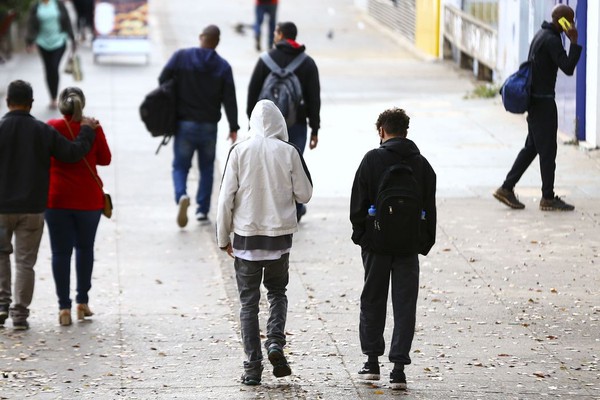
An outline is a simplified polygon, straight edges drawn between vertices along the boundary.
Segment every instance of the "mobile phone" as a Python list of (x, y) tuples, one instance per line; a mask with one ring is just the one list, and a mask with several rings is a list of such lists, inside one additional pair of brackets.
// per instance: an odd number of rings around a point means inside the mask
[(561, 26), (565, 32), (569, 30), (571, 28), (571, 24), (565, 17), (561, 17), (558, 21)]

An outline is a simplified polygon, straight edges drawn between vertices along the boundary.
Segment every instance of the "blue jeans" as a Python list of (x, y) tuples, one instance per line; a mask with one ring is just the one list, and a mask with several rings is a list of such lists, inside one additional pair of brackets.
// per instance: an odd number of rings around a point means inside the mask
[(416, 312), (419, 284), (419, 264), (418, 255), (402, 256), (383, 255), (363, 250), (362, 255), (363, 265), (365, 270), (363, 291), (360, 300), (360, 316), (359, 333), (362, 352), (368, 356), (380, 356), (384, 354), (385, 347), (384, 334), (390, 277), (392, 291), (391, 296), (393, 309), (394, 325), (389, 353), (390, 362), (406, 365), (411, 363), (410, 352), (415, 330)]
[(75, 262), (77, 287), (76, 302), (80, 304), (87, 304), (89, 300), (88, 293), (92, 286), (91, 282), (94, 260), (94, 242), (102, 210), (46, 209), (45, 216), (48, 229), (52, 254), (52, 268), (60, 309), (71, 309), (70, 286), (70, 269), (72, 252), (75, 247)]
[(275, 26), (276, 24), (276, 19), (277, 5), (257, 5), (255, 9), (256, 17), (256, 21), (254, 26), (255, 36), (259, 41), (261, 34), (261, 27), (266, 13), (269, 17), (269, 39), (268, 46), (269, 44), (269, 49), (273, 47)]
[[(307, 138), (307, 124), (295, 124), (288, 128), (289, 142), (294, 144), (299, 149), (302, 155), (306, 146)], [(303, 208), (303, 204), (299, 203), (296, 203), (297, 212), (299, 216), (302, 208)]]
[(196, 194), (197, 212), (208, 214), (210, 208), (214, 169), (214, 163), (216, 150), (217, 130), (217, 123), (201, 123), (190, 121), (179, 121), (177, 133), (174, 138), (174, 155), (172, 176), (174, 184), (175, 194), (175, 202), (178, 203), (180, 197), (187, 194), (187, 177), (192, 164), (192, 159), (195, 152), (197, 152), (197, 158), (200, 175), (199, 185)]
[(276, 344), (282, 348), (286, 345), (285, 327), (287, 316), (288, 301), (286, 294), (286, 288), (289, 281), (289, 252), (277, 260), (261, 261), (248, 261), (236, 257), (234, 262), (237, 283), (241, 306), (240, 313), (241, 332), (244, 349), (247, 359), (244, 363), (246, 372), (251, 373), (259, 370), (262, 360), (261, 342), (258, 316), (260, 297), (260, 286), (262, 282), (267, 290), (267, 297), (269, 304), (269, 318), (268, 316), (265, 347), (268, 348), (272, 344)]

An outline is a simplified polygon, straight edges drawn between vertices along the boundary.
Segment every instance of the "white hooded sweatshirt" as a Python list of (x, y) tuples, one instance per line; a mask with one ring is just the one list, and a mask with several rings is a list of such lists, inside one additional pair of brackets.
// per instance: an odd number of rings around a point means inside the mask
[(297, 219), (295, 202), (306, 203), (311, 199), (313, 189), (310, 174), (298, 149), (288, 142), (288, 135), (285, 120), (276, 105), (268, 100), (260, 100), (251, 113), (249, 137), (233, 146), (230, 151), (225, 167), (218, 200), (217, 213), (217, 243), (220, 248), (226, 247), (231, 241), (231, 232), (246, 237), (259, 235), (273, 237), (291, 234), (297, 231)]

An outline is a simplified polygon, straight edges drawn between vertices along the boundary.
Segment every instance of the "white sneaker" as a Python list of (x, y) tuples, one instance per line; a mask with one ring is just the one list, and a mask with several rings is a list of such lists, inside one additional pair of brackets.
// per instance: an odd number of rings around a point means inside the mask
[(187, 210), (190, 204), (190, 198), (186, 195), (184, 195), (180, 197), (178, 204), (179, 209), (178, 212), (177, 218), (177, 222), (180, 227), (184, 227), (188, 224)]
[(197, 212), (195, 216), (196, 216), (196, 220), (201, 222), (208, 221), (208, 217), (206, 213), (198, 212)]

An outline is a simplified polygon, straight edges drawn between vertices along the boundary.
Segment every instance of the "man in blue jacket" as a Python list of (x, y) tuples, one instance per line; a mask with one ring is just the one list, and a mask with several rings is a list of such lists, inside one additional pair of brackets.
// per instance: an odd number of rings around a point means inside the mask
[[(553, 9), (552, 16), (552, 22), (543, 22), (541, 29), (535, 35), (530, 46), (528, 59), (533, 61), (531, 96), (527, 119), (528, 125), (528, 133), (525, 144), (516, 159), (503, 184), (493, 194), (496, 199), (514, 209), (522, 209), (526, 206), (519, 201), (514, 193), (515, 186), (536, 156), (539, 155), (542, 184), (542, 198), (538, 207), (544, 211), (574, 211), (574, 206), (566, 203), (554, 193), (555, 170), (556, 166), (558, 117), (555, 99), (555, 89), (558, 67), (568, 76), (572, 76), (582, 51), (582, 47), (577, 44), (578, 33), (574, 23), (574, 12), (568, 5), (560, 4)], [(561, 37), (563, 31), (571, 42), (568, 55), (564, 50)], [(571, 26), (566, 31), (558, 21), (565, 18)]]
[(207, 221), (210, 207), (213, 179), (218, 123), (221, 118), (221, 106), (223, 105), (229, 124), (230, 131), (229, 136), (233, 144), (236, 140), (239, 128), (235, 88), (231, 65), (215, 51), (220, 39), (220, 29), (214, 25), (208, 25), (200, 35), (200, 47), (181, 49), (174, 53), (159, 76), (159, 84), (163, 83), (170, 79), (176, 79), (178, 125), (174, 139), (174, 156), (172, 173), (175, 192), (175, 201), (178, 205), (177, 223), (182, 228), (188, 223), (187, 210), (190, 204), (190, 199), (187, 193), (187, 178), (194, 153), (197, 152), (200, 175), (199, 185), (196, 194), (196, 220)]
[[(96, 120), (88, 118), (82, 118), (81, 132), (74, 141), (68, 140), (53, 128), (31, 116), (30, 112), (33, 101), (33, 91), (29, 83), (17, 79), (9, 84), (7, 94), (7, 103), (9, 111), (0, 121), (0, 325), (3, 325), (9, 314), (9, 306), (14, 329), (28, 329), (29, 306), (32, 300), (35, 280), (34, 268), (43, 231), (45, 210), (48, 198), (50, 159), (54, 157), (64, 162), (77, 162), (91, 149), (95, 138)], [(10, 253), (14, 253), (15, 269), (14, 300), (11, 308), (12, 294), (11, 264)], [(13, 247), (12, 241), (13, 235), (15, 239)]]

